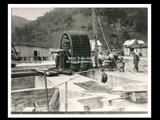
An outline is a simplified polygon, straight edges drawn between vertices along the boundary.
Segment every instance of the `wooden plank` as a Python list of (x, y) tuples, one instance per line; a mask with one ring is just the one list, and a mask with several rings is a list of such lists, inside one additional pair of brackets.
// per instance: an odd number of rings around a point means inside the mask
[(138, 92), (137, 93), (143, 92), (147, 92), (148, 90), (148, 86), (146, 85), (140, 84), (137, 84), (133, 85), (127, 85), (123, 86), (125, 94), (126, 93)]
[(99, 101), (104, 101), (113, 100), (120, 99), (120, 96), (118, 95), (114, 95), (110, 96), (108, 98), (102, 99)]
[(28, 71), (30, 72), (11, 72), (11, 78), (21, 77), (34, 76), (38, 76), (42, 74), (32, 71)]
[(127, 91), (123, 91), (126, 93), (131, 93), (135, 92), (136, 93), (145, 93), (149, 91), (147, 90), (129, 90)]
[[(54, 71), (48, 71), (47, 69), (46, 74), (48, 76), (57, 76), (58, 74), (58, 72)], [(37, 73), (44, 74), (44, 70), (36, 70)]]
[(58, 100), (57, 96), (58, 98), (59, 90), (55, 90), (55, 91), (49, 103), (49, 110), (55, 110), (52, 108), (56, 108), (54, 106), (57, 100)]
[(49, 106), (48, 93), (47, 84), (46, 75), (46, 71), (44, 71), (45, 84), (46, 94), (47, 105), (47, 109), (49, 112)]
[(13, 68), (12, 67), (11, 72), (21, 72), (25, 71), (23, 72), (31, 71), (35, 71), (37, 69), (25, 68), (26, 69), (18, 68)]
[(23, 112), (34, 112), (35, 108), (36, 107), (27, 107), (23, 109)]

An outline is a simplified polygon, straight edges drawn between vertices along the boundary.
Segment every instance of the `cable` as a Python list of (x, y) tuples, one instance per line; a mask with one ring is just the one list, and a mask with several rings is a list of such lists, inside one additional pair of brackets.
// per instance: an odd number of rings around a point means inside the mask
[[(111, 54), (111, 51), (106, 39), (104, 33), (103, 29), (101, 25), (99, 16), (98, 16), (97, 16), (98, 21), (102, 34), (106, 44)], [(117, 63), (114, 57), (113, 58), (113, 59), (117, 66)], [(96, 9), (97, 15), (98, 15), (98, 12)]]

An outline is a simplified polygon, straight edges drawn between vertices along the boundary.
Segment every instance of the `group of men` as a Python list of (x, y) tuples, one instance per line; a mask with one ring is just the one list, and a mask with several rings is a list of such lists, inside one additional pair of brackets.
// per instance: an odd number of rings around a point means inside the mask
[[(139, 56), (140, 57), (141, 56), (133, 51), (132, 53), (134, 66), (134, 68), (137, 72), (139, 69), (138, 64), (140, 60)], [(101, 69), (102, 75), (101, 83), (102, 81), (102, 83), (106, 83), (108, 79), (108, 77), (104, 69)], [(119, 59), (120, 63), (123, 63), (123, 57), (120, 57), (120, 61)], [(123, 70), (124, 72), (124, 69)]]
[[(139, 55), (133, 51), (132, 53), (134, 65), (135, 70), (138, 71), (139, 70), (138, 65), (138, 63), (140, 59), (139, 60)], [(108, 77), (106, 73), (104, 68), (101, 69), (102, 73), (102, 78), (101, 82), (106, 83), (108, 79)], [(100, 53), (98, 56), (99, 64), (100, 66), (98, 67), (104, 67), (102, 65), (103, 61), (102, 56)], [(123, 68), (122, 66), (123, 69), (122, 70), (124, 73), (124, 66), (123, 57), (120, 57), (119, 61), (118, 62), (118, 63), (122, 63)], [(56, 58), (56, 66), (57, 68), (59, 64), (59, 60), (57, 56)]]

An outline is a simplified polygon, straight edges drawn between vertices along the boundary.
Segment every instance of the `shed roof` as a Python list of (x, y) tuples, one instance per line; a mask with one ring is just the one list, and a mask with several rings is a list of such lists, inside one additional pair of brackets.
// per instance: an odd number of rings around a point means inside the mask
[(135, 39), (131, 40), (126, 40), (123, 45), (128, 45), (126, 46), (133, 44), (135, 41)]
[(145, 43), (143, 44), (132, 44), (125, 47), (127, 48), (147, 48), (149, 46)]
[(142, 40), (138, 40), (135, 39), (131, 40), (126, 40), (124, 44), (122, 44), (128, 46), (134, 44), (136, 41), (140, 44), (144, 44), (144, 41)]
[(38, 46), (34, 45), (24, 44), (17, 44), (16, 46), (15, 44), (15, 48), (17, 46), (25, 46), (32, 47), (45, 48), (52, 48), (48, 46), (49, 47), (44, 46), (40, 46), (36, 45)]

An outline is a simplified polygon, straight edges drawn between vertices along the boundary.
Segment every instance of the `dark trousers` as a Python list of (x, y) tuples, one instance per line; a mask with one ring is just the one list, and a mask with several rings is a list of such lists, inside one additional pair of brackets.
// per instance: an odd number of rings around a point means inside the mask
[(138, 65), (138, 61), (134, 61), (134, 66), (136, 71), (139, 70)]
[(102, 78), (102, 81), (100, 82), (105, 83), (107, 82), (107, 79), (106, 78)]
[(56, 63), (56, 68), (60, 67), (59, 66), (59, 64), (60, 56), (56, 56), (56, 61), (55, 59)]

